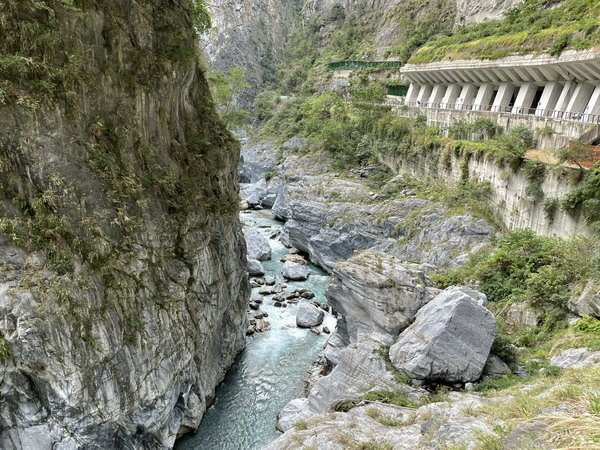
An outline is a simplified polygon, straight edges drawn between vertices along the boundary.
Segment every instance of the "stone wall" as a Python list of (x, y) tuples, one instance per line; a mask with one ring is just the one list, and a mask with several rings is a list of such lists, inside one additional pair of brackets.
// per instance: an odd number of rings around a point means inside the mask
[[(490, 157), (470, 157), (468, 164), (468, 177), (479, 182), (489, 182), (491, 187), (490, 199), (499, 217), (507, 229), (529, 228), (540, 234), (567, 238), (577, 235), (590, 236), (591, 232), (585, 224), (585, 220), (581, 215), (574, 217), (558, 208), (551, 221), (546, 218), (543, 206), (544, 200), (556, 198), (560, 200), (578, 186), (577, 170), (565, 168), (554, 169), (550, 166), (547, 167), (545, 178), (541, 186), (544, 193), (543, 199), (534, 200), (526, 192), (530, 183), (523, 169), (515, 171), (508, 167), (502, 167)], [(380, 156), (381, 161), (397, 173), (410, 175), (417, 178), (444, 179), (451, 183), (456, 184), (461, 180), (464, 161), (461, 157), (452, 154), (449, 159), (439, 158), (438, 164), (432, 164), (432, 157), (424, 154), (413, 160), (396, 156)]]

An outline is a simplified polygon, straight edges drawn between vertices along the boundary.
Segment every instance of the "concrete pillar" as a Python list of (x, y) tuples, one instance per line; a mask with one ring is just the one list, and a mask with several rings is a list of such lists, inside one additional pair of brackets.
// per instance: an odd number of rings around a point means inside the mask
[(426, 105), (427, 101), (428, 101), (433, 89), (433, 85), (422, 85), (416, 100), (418, 106), (426, 107)]
[(565, 112), (570, 113), (567, 118), (573, 119), (577, 119), (580, 117), (580, 113), (583, 113), (591, 97), (594, 90), (594, 85), (584, 82), (580, 82), (582, 83), (578, 83), (573, 94), (570, 99)]
[(430, 96), (428, 100), (428, 106), (432, 108), (439, 108), (446, 89), (446, 86), (442, 84), (436, 84), (433, 88)]
[(494, 101), (492, 108), (493, 111), (498, 112), (506, 112), (509, 106), (510, 102), (515, 90), (515, 86), (510, 83), (503, 83), (498, 87), (498, 92)]
[(478, 88), (475, 84), (468, 84), (463, 86), (459, 97), (456, 102), (456, 109), (470, 109), (473, 104)]
[(442, 103), (442, 108), (446, 108), (453, 107), (457, 100), (459, 96), (462, 89), (461, 85), (455, 84), (450, 84), (447, 88), (441, 103)]
[(556, 82), (551, 82), (545, 85), (541, 98), (536, 110), (535, 115), (538, 116), (549, 116), (555, 110), (558, 100), (563, 89), (563, 84)]
[(476, 96), (474, 103), (474, 109), (478, 110), (482, 110), (484, 111), (489, 109), (490, 103), (495, 89), (493, 84), (483, 84), (479, 89)]
[(596, 86), (587, 105), (585, 110), (585, 114), (590, 115), (586, 117), (586, 121), (597, 123), (599, 122), (600, 108), (600, 86)]
[(511, 112), (514, 114), (528, 114), (528, 111), (532, 104), (534, 98), (537, 91), (537, 84), (529, 82), (531, 83), (526, 83), (520, 86), (515, 103)]
[(572, 81), (569, 81), (565, 83), (557, 101), (554, 112), (553, 117), (559, 118), (563, 117), (568, 105), (570, 99), (576, 87), (576, 83)]
[(420, 90), (421, 86), (417, 84), (413, 83), (411, 83), (407, 91), (405, 103), (408, 105), (412, 102), (416, 101), (416, 99)]

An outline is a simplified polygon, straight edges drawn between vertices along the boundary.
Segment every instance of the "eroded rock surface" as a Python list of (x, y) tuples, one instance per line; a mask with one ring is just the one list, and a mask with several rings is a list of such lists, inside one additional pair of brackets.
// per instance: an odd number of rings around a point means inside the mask
[[(237, 353), (243, 348), (248, 290), (244, 242), (237, 213), (238, 194), (235, 174), (240, 150), (215, 113), (203, 71), (194, 55), (198, 48), (191, 2), (133, 1), (38, 2), (26, 0), (1, 2), (2, 54), (31, 67), (31, 77), (16, 80), (20, 102), (14, 96), (13, 83), (2, 74), (3, 101), (0, 110), (0, 214), (4, 226), (12, 222), (20, 237), (14, 241), (0, 239), (0, 449), (170, 448), (178, 434), (196, 429), (218, 384)], [(26, 28), (32, 40), (26, 46), (18, 36)], [(34, 36), (43, 38), (44, 45), (32, 44)]]
[(479, 435), (492, 433), (492, 427), (480, 418), (471, 416), (469, 412), (492, 401), (475, 395), (451, 393), (447, 401), (429, 404), (414, 409), (378, 403), (364, 402), (353, 408), (348, 412), (331, 412), (309, 417), (297, 415), (306, 426), (296, 428), (290, 427), (286, 433), (268, 446), (264, 450), (286, 450), (299, 449), (307, 446), (321, 450), (345, 450), (353, 446), (369, 448), (387, 448), (411, 450), (425, 448), (441, 448), (451, 445), (474, 449)]
[(460, 289), (450, 288), (437, 296), (417, 313), (414, 323), (401, 333), (397, 341), (390, 349), (390, 360), (395, 367), (413, 379), (449, 382), (471, 382), (479, 379), (489, 355), (490, 349), (496, 335), (496, 322), (494, 316), (472, 296)]
[(328, 300), (335, 310), (346, 318), (346, 327), (352, 343), (366, 337), (391, 345), (395, 340), (400, 332), (410, 324), (418, 310), (436, 296), (439, 290), (434, 288), (419, 266), (401, 263), (395, 258), (373, 250), (362, 253), (336, 265), (334, 269), (332, 281), (326, 292)]
[(247, 254), (250, 259), (254, 259), (260, 261), (265, 261), (271, 259), (271, 248), (267, 237), (265, 236), (257, 229), (249, 227), (244, 227), (244, 235), (247, 247)]
[(286, 245), (293, 246), (308, 254), (311, 260), (330, 272), (337, 261), (350, 258), (355, 252), (368, 249), (378, 250), (406, 261), (417, 262), (439, 267), (444, 266), (451, 267), (458, 266), (466, 260), (468, 253), (488, 243), (494, 229), (484, 221), (465, 216), (448, 216), (443, 207), (429, 201), (415, 198), (373, 202), (372, 193), (361, 183), (336, 177), (330, 174), (322, 175), (301, 175), (293, 173), (281, 190), (273, 206), (273, 214), (286, 221), (282, 240)]

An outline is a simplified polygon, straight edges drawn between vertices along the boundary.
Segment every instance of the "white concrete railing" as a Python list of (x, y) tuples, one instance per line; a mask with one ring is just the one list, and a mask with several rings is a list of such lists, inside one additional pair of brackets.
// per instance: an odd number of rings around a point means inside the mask
[(465, 111), (474, 111), (498, 113), (505, 113), (524, 116), (530, 116), (545, 117), (562, 120), (590, 123), (593, 124), (600, 124), (600, 115), (596, 114), (577, 113), (573, 112), (553, 110), (549, 110), (537, 108), (524, 108), (509, 106), (475, 105), (476, 104), (458, 104), (423, 102), (414, 101), (406, 103), (401, 99), (394, 99), (388, 98), (383, 102), (388, 106), (402, 106), (418, 108)]

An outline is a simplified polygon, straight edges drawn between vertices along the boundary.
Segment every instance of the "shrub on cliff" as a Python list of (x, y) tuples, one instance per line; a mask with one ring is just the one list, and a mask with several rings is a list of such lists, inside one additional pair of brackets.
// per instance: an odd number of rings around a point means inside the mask
[(587, 222), (596, 233), (600, 235), (600, 162), (598, 162), (586, 174), (582, 184), (579, 188), (573, 191), (565, 197), (562, 203), (563, 209), (572, 214), (581, 209)]

